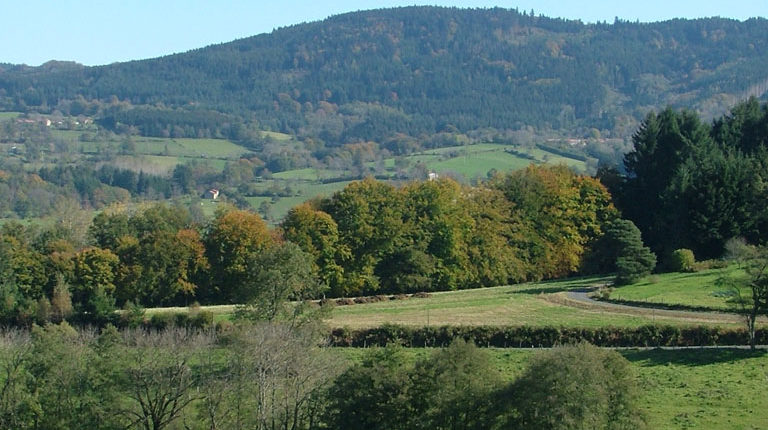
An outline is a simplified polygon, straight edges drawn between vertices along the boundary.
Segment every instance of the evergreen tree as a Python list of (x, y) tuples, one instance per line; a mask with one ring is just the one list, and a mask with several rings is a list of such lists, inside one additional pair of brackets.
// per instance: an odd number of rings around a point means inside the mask
[(619, 285), (630, 283), (651, 273), (656, 263), (656, 256), (643, 244), (640, 231), (630, 220), (619, 219), (612, 222), (608, 227), (605, 234), (601, 241), (603, 255), (613, 256), (613, 266), (616, 272), (615, 283)]

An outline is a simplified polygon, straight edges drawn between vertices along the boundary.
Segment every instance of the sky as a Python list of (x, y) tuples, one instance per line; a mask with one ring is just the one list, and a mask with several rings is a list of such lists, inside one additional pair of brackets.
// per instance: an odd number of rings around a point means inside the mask
[(768, 0), (632, 0), (498, 0), (494, 1), (472, 0), (457, 1), (375, 0), (165, 0), (24, 0), (5, 2), (0, 10), (3, 18), (0, 27), (0, 63), (39, 65), (50, 60), (73, 61), (87, 65), (100, 65), (162, 56), (269, 32), (278, 28), (300, 23), (321, 20), (330, 16), (353, 11), (413, 5), (432, 5), (474, 8), (489, 7), (514, 8), (547, 16), (580, 20), (584, 22), (613, 21), (617, 17), (625, 20), (647, 22), (679, 18), (695, 18), (717, 16), (742, 20), (754, 17), (768, 17)]

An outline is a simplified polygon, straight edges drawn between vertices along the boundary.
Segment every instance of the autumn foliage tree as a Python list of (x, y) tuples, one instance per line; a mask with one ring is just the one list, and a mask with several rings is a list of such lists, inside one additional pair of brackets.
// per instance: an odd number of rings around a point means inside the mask
[(218, 212), (208, 227), (204, 240), (207, 258), (210, 265), (210, 284), (206, 293), (208, 297), (219, 302), (232, 302), (236, 303), (250, 296), (247, 290), (248, 269), (249, 259), (255, 255), (265, 250), (274, 243), (274, 239), (270, 233), (265, 222), (261, 219), (259, 215), (248, 211), (227, 208)]
[(294, 243), (313, 257), (313, 265), (321, 281), (330, 287), (332, 294), (339, 296), (343, 293), (342, 282), (344, 273), (343, 264), (352, 257), (347, 246), (341, 242), (337, 224), (329, 214), (315, 208), (307, 202), (290, 210), (281, 224), (281, 228), (284, 239)]
[(585, 256), (596, 239), (603, 235), (606, 223), (616, 218), (618, 214), (605, 187), (593, 178), (578, 176), (564, 166), (542, 167), (532, 165), (525, 169), (492, 179), (491, 186), (503, 192), (510, 204), (512, 212), (509, 217), (516, 223), (517, 236), (513, 245), (521, 254), (522, 259), (527, 265), (529, 280), (564, 276), (578, 271)]

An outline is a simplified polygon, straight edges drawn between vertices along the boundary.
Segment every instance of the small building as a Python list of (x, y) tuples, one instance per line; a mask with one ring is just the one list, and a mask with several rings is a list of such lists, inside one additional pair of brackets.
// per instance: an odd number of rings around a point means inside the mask
[(213, 200), (217, 200), (217, 199), (219, 195), (219, 190), (217, 189), (209, 189), (205, 194), (205, 198)]
[(428, 180), (430, 181), (434, 181), (438, 179), (439, 177), (437, 173), (433, 172), (429, 172), (428, 175)]

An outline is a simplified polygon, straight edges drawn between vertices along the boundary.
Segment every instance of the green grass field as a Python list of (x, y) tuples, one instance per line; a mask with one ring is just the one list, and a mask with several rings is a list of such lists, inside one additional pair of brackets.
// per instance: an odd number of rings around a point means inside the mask
[(75, 142), (80, 142), (80, 136), (87, 131), (79, 130), (65, 130), (51, 129), (50, 131), (52, 136), (57, 139), (61, 139), (66, 141)]
[(340, 178), (344, 176), (345, 172), (339, 170), (325, 169), (306, 168), (300, 169), (279, 172), (273, 174), (273, 178), (279, 180), (292, 180), (315, 181), (326, 179)]
[(268, 131), (262, 131), (261, 134), (266, 137), (269, 137), (277, 141), (287, 141), (293, 139), (291, 135), (283, 133)]
[[(768, 417), (768, 356), (764, 351), (752, 352), (746, 350), (726, 349), (719, 350), (705, 349), (687, 350), (625, 350), (620, 353), (630, 361), (637, 377), (640, 407), (645, 411), (649, 430), (666, 429), (765, 429)], [(491, 349), (489, 351), (492, 361), (507, 379), (511, 380), (521, 372), (535, 352), (530, 350)], [(368, 350), (339, 348), (337, 352), (352, 362), (358, 362)], [(431, 349), (413, 348), (404, 352), (414, 360), (426, 357), (431, 353)]]
[(724, 310), (733, 309), (727, 302), (728, 291), (717, 285), (717, 279), (725, 274), (732, 275), (739, 273), (734, 266), (727, 269), (712, 269), (694, 273), (669, 273), (654, 275), (634, 284), (615, 288), (609, 298), (619, 300), (638, 301), (657, 304), (682, 305), (686, 306), (705, 307)]
[(224, 170), (227, 160), (219, 159), (202, 159), (198, 157), (169, 156), (161, 155), (140, 155), (136, 156), (122, 155), (115, 156), (115, 164), (122, 166), (130, 166), (135, 169), (156, 174), (169, 174), (177, 165), (186, 163), (195, 160), (203, 161), (209, 164), (213, 170), (220, 172)]
[(468, 179), (476, 177), (485, 177), (490, 170), (505, 171), (522, 169), (528, 166), (532, 161), (521, 158), (503, 151), (489, 151), (487, 152), (478, 152), (445, 160), (426, 161), (426, 166), (432, 171), (438, 173), (453, 172), (458, 173)]
[(0, 121), (5, 120), (14, 119), (18, 117), (22, 113), (18, 112), (0, 112)]
[[(226, 159), (236, 159), (240, 156), (249, 152), (246, 148), (224, 139), (165, 138), (145, 137), (132, 137), (136, 155), (199, 158)], [(113, 146), (118, 153), (122, 144), (120, 140), (107, 142), (81, 142), (82, 151), (87, 153), (96, 152), (101, 145)], [(82, 131), (60, 131), (54, 131), (54, 135), (60, 138), (72, 141), (78, 141)]]
[[(738, 317), (731, 315), (700, 316), (696, 315), (660, 315), (652, 310), (640, 309), (636, 312), (631, 312), (586, 306), (575, 306), (563, 298), (568, 290), (587, 287), (605, 282), (609, 278), (599, 277), (588, 277), (556, 281), (457, 291), (432, 293), (429, 298), (415, 298), (335, 307), (326, 324), (332, 327), (364, 328), (375, 327), (385, 324), (397, 324), (415, 326), (469, 325), (542, 326), (575, 327), (589, 328), (606, 326), (625, 327), (635, 327), (652, 324), (665, 324), (679, 326), (704, 325), (740, 328), (744, 325)], [(204, 308), (214, 313), (219, 320), (231, 318), (234, 306), (213, 306)], [(148, 310), (148, 314), (160, 312), (184, 312), (187, 308), (160, 308)]]
[[(609, 326), (634, 327), (649, 324), (691, 325), (712, 323), (712, 321), (672, 317), (661, 317), (650, 311), (641, 315), (568, 306), (558, 299), (569, 289), (586, 287), (604, 282), (606, 278), (591, 277), (586, 278), (449, 292), (434, 293), (428, 298), (381, 302), (337, 307), (328, 323), (332, 326), (356, 328), (377, 326), (387, 323), (421, 326), (428, 325), (513, 325), (590, 327)], [(723, 320), (716, 325), (740, 327), (741, 323)]]
[(217, 158), (234, 159), (249, 151), (243, 147), (224, 139), (193, 139), (189, 138), (171, 139), (149, 138), (139, 138), (134, 140), (136, 145), (137, 153), (165, 155), (166, 146), (168, 150), (168, 155), (183, 157), (208, 158)]
[[(438, 173), (453, 172), (461, 175), (468, 179), (485, 176), (492, 169), (502, 172), (521, 169), (532, 163), (564, 164), (582, 171), (585, 167), (585, 162), (549, 153), (536, 148), (523, 148), (509, 145), (489, 143), (480, 144), (432, 149), (414, 154), (406, 158), (410, 161), (424, 163), (428, 169)], [(536, 160), (524, 158), (507, 152), (508, 149), (529, 155)]]

